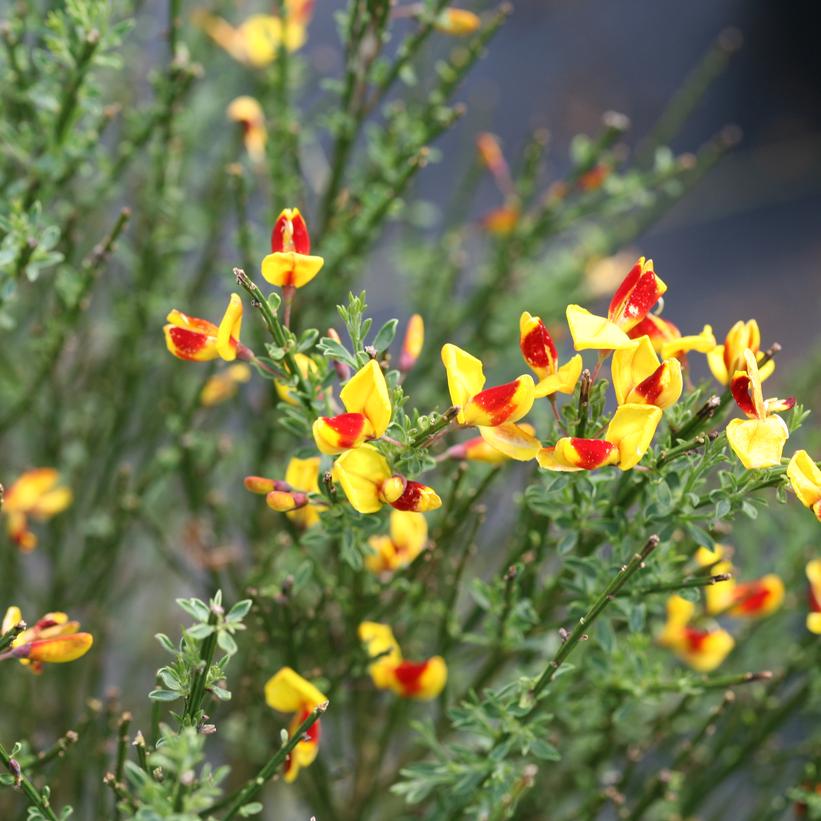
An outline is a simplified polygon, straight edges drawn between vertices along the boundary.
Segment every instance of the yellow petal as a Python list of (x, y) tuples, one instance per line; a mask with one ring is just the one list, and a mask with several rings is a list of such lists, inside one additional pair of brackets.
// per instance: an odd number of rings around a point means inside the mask
[(643, 457), (651, 443), (657, 427), (662, 417), (661, 409), (653, 405), (624, 404), (618, 408), (609, 425), (605, 435), (606, 440), (617, 446), (619, 453), (618, 467), (622, 470), (627, 470), (635, 466)]
[(460, 413), (462, 424), (493, 427), (508, 422), (515, 422), (522, 418), (531, 410), (535, 397), (535, 386), (531, 375), (522, 375), (512, 382), (486, 389), (471, 397), (463, 407)]
[(406, 561), (411, 562), (427, 546), (428, 528), (426, 517), (418, 512), (393, 510), (390, 516), (390, 532), (393, 543), (404, 553), (409, 557)]
[(779, 416), (771, 416), (764, 419), (731, 420), (726, 427), (726, 436), (732, 450), (747, 469), (756, 469), (779, 465), (783, 449), (789, 435), (786, 425)]
[(242, 23), (238, 30), (241, 38), (245, 60), (251, 65), (259, 68), (268, 65), (276, 58), (282, 36), (282, 24), (278, 17), (257, 14), (250, 17)]
[(566, 363), (558, 368), (557, 372), (546, 376), (537, 383), (534, 390), (534, 396), (539, 399), (557, 392), (564, 394), (573, 394), (583, 367), (583, 359), (580, 354), (576, 354)]
[[(482, 362), (478, 359), (455, 345), (448, 343), (442, 347), (441, 358), (446, 370), (448, 386), (452, 404), (462, 409), (471, 397), (481, 392), (485, 382)], [(464, 415), (460, 412), (457, 418), (460, 423), (464, 425)]]
[(29, 514), (34, 517), (40, 519), (47, 519), (63, 511), (72, 503), (73, 495), (71, 490), (66, 487), (58, 487), (42, 495), (30, 509)]
[(85, 655), (93, 644), (93, 637), (87, 633), (74, 633), (36, 640), (31, 642), (25, 659), (45, 663), (65, 663), (73, 661)]
[(624, 404), (631, 391), (639, 384), (656, 371), (660, 364), (649, 336), (644, 336), (632, 341), (630, 345), (614, 352), (611, 365), (611, 373), (614, 390), (619, 405)]
[(320, 463), (320, 457), (312, 457), (305, 459), (300, 459), (292, 456), (288, 464), (285, 475), (285, 481), (295, 489), (304, 492), (319, 492), (318, 480)]
[(323, 257), (302, 254), (292, 251), (278, 251), (265, 256), (262, 262), (261, 271), (263, 277), (271, 284), (282, 287), (302, 287), (312, 280), (324, 265)]
[(665, 359), (683, 354), (691, 351), (695, 351), (706, 354), (713, 350), (716, 346), (716, 340), (710, 325), (705, 325), (700, 334), (684, 336), (678, 338), (662, 342), (660, 350), (661, 359)]
[(709, 368), (718, 382), (725, 385), (729, 384), (730, 375), (727, 370), (724, 360), (724, 345), (718, 345), (714, 348), (707, 352), (706, 356)]
[(679, 651), (679, 656), (696, 671), (706, 673), (714, 670), (719, 667), (732, 650), (735, 643), (733, 638), (726, 630), (718, 629), (711, 632), (706, 636), (697, 650), (688, 649), (686, 648)]
[(806, 450), (797, 450), (791, 458), (787, 468), (787, 474), (793, 490), (798, 498), (804, 506), (811, 507), (821, 500), (821, 470), (815, 463)]
[(658, 640), (662, 646), (675, 647), (680, 641), (682, 631), (692, 618), (695, 611), (695, 605), (677, 594), (669, 597), (666, 604), (667, 620)]
[(821, 634), (821, 612), (813, 612), (808, 614), (807, 613), (806, 622), (807, 629), (814, 634)]
[(22, 621), (22, 613), (18, 606), (9, 606), (6, 611), (0, 629), (0, 636), (4, 635), (10, 631), (14, 627)]
[(282, 712), (290, 713), (302, 710), (312, 710), (318, 705), (326, 701), (327, 697), (312, 684), (289, 667), (283, 667), (266, 682), (264, 689), (266, 703), (273, 709)]
[(536, 457), (541, 448), (541, 444), (538, 439), (522, 427), (512, 422), (509, 422), (498, 426), (492, 427), (479, 426), (479, 431), (484, 441), (509, 458), (520, 461), (528, 461)]
[(349, 413), (362, 413), (370, 422), (373, 429), (373, 435), (380, 438), (385, 432), (390, 422), (392, 412), (387, 383), (382, 370), (376, 360), (371, 360), (358, 371), (346, 384), (340, 392), (340, 398)]
[(594, 315), (579, 305), (568, 305), (566, 312), (567, 321), (576, 351), (591, 349), (606, 350), (616, 350), (628, 347), (632, 343), (625, 332), (607, 318)]
[(216, 343), (217, 352), (224, 361), (233, 361), (237, 355), (236, 349), (239, 342), (243, 311), (243, 305), (240, 296), (232, 292), (226, 310), (218, 328)]
[(379, 496), (379, 491), (382, 484), (391, 477), (391, 470), (384, 456), (372, 446), (363, 445), (357, 448), (344, 452), (336, 461), (333, 468), (333, 478), (342, 488), (348, 500), (355, 509), (361, 513), (372, 513), (378, 511), (382, 505)]
[(35, 468), (24, 472), (5, 492), (3, 510), (7, 513), (19, 512), (28, 513), (34, 507), (42, 496), (53, 488), (59, 482), (59, 472), (53, 468)]

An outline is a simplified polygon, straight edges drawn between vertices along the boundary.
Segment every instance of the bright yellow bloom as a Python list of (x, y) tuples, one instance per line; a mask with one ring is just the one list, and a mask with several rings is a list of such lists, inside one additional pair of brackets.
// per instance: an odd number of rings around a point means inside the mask
[(346, 383), (340, 393), (340, 398), (347, 412), (333, 417), (319, 417), (313, 424), (312, 430), (315, 442), (320, 452), (333, 455), (358, 446), (367, 440), (380, 437), (385, 433), (390, 422), (392, 411), (387, 383), (381, 368), (376, 360), (371, 360)]
[(36, 468), (24, 472), (5, 492), (2, 512), (7, 516), (7, 530), (10, 538), (20, 549), (27, 552), (33, 550), (37, 545), (37, 537), (29, 528), (28, 519), (46, 520), (65, 510), (73, 502), (71, 489), (59, 484), (60, 478), (58, 471), (52, 468)]
[(630, 341), (627, 333), (644, 319), (659, 299), (667, 291), (667, 286), (655, 273), (652, 260), (640, 257), (617, 289), (611, 301), (606, 318), (597, 316), (577, 305), (568, 305), (566, 313), (568, 323), (576, 351), (589, 349), (616, 350), (630, 346)]
[[(744, 351), (750, 349), (758, 362), (764, 355), (760, 350), (760, 331), (756, 321), (752, 319), (745, 322), (739, 321), (735, 323), (726, 336), (724, 344), (715, 347), (707, 353), (708, 364), (715, 378), (722, 384), (728, 385), (735, 371), (746, 369)], [(771, 359), (760, 371), (760, 377), (763, 382), (775, 370), (775, 361)]]
[[(733, 604), (734, 579), (729, 579), (725, 581), (715, 583), (704, 588), (706, 612), (712, 615), (724, 612)], [(716, 544), (713, 551), (701, 545), (696, 552), (695, 560), (702, 567), (709, 568), (711, 575), (732, 574), (734, 570), (733, 564), (726, 558), (728, 550), (724, 545)]]
[(679, 596), (675, 595), (669, 598), (667, 604), (667, 621), (658, 639), (660, 644), (671, 649), (683, 661), (697, 671), (707, 673), (716, 669), (733, 649), (735, 642), (728, 632), (720, 628), (708, 630), (690, 627), (695, 611), (695, 605)]
[(642, 336), (649, 336), (655, 350), (664, 360), (672, 357), (683, 358), (688, 352), (695, 351), (707, 354), (716, 347), (716, 341), (710, 325), (705, 325), (699, 334), (683, 336), (677, 326), (659, 316), (649, 313), (644, 319), (630, 330), (628, 334), (631, 339), (638, 339)]
[(540, 380), (535, 386), (534, 394), (536, 398), (546, 397), (554, 393), (573, 394), (584, 364), (581, 355), (576, 355), (560, 367), (558, 363), (558, 354), (552, 338), (541, 318), (526, 311), (520, 315), (520, 349), (526, 362)]
[(243, 139), (245, 147), (253, 162), (260, 163), (264, 160), (267, 135), (264, 114), (261, 107), (255, 98), (245, 95), (236, 98), (228, 105), (227, 114), (229, 120), (239, 123), (243, 130)]
[(474, 13), (466, 10), (455, 8), (448, 8), (441, 12), (436, 19), (433, 27), (440, 32), (452, 36), (466, 36), (472, 34), (480, 28), (481, 24), (480, 18)]
[(366, 648), (369, 657), (374, 659), (368, 669), (375, 686), (380, 689), (389, 689), (402, 697), (423, 700), (430, 700), (437, 697), (443, 689), (447, 680), (447, 666), (442, 656), (436, 656), (420, 662), (412, 662), (403, 659), (400, 648), (389, 626), (373, 622), (363, 622), (359, 628), (359, 635)]
[(472, 438), (449, 448), (446, 455), (450, 458), (465, 459), (472, 461), (480, 461), (492, 464), (500, 464), (509, 459), (528, 461), (535, 458), (541, 447), (539, 440), (535, 437), (535, 431), (532, 425), (525, 423), (506, 423), (495, 427), (481, 428), (481, 436)]
[(262, 259), (261, 270), (263, 278), (271, 284), (284, 288), (299, 288), (309, 283), (318, 273), (324, 265), (324, 258), (310, 254), (311, 246), (310, 237), (306, 223), (298, 208), (285, 208), (280, 214), (272, 231), (271, 242), (272, 253)]
[(368, 543), (373, 552), (365, 558), (366, 567), (373, 573), (391, 573), (412, 563), (425, 548), (427, 543), (428, 531), (427, 521), (422, 514), (411, 511), (392, 510), (390, 516), (390, 535), (371, 536)]
[(613, 384), (618, 403), (649, 404), (665, 409), (676, 402), (682, 393), (683, 386), (681, 366), (677, 359), (671, 357), (660, 364), (649, 336), (642, 336), (627, 347), (614, 352), (611, 368)]
[[(307, 379), (309, 375), (317, 372), (317, 363), (307, 355), (296, 351), (293, 355), (296, 365), (303, 379)], [(296, 398), (294, 389), (288, 384), (279, 380), (274, 380), (274, 385), (277, 393), (280, 399), (290, 405), (295, 406), (299, 406), (299, 400)]]
[[(514, 424), (529, 412), (535, 399), (535, 388), (532, 376), (523, 375), (509, 383), (483, 390), (485, 382), (482, 362), (457, 346), (449, 343), (443, 346), (441, 355), (446, 371), (451, 403), (458, 408), (457, 420), (460, 424), (478, 427), (480, 434), (493, 447), (500, 450), (511, 458), (525, 461), (534, 458), (541, 444), (525, 429)], [(505, 430), (495, 432), (490, 430), (506, 424)]]
[(506, 236), (512, 233), (520, 221), (521, 215), (521, 210), (518, 204), (512, 202), (494, 209), (483, 216), (481, 220), (482, 227), (489, 233), (495, 236)]
[(344, 452), (336, 461), (333, 468), (333, 478), (342, 488), (348, 500), (357, 511), (365, 514), (377, 512), (385, 502), (398, 510), (422, 512), (438, 509), (442, 501), (432, 488), (393, 473), (386, 459), (375, 447), (366, 444)]
[(424, 322), (421, 314), (413, 314), (409, 320), (402, 346), (399, 362), (399, 370), (405, 373), (412, 369), (418, 358), (421, 353), (424, 343)]
[(219, 326), (205, 320), (187, 315), (176, 309), (172, 309), (167, 316), (167, 323), (163, 329), (168, 350), (176, 357), (188, 361), (208, 361), (219, 358), (232, 362), (239, 355), (246, 359), (249, 352), (239, 342), (243, 308), (241, 298), (236, 294), (231, 294), (228, 305)]
[(726, 426), (726, 435), (729, 444), (744, 466), (749, 469), (764, 468), (780, 464), (783, 448), (789, 436), (787, 425), (776, 413), (790, 409), (795, 403), (794, 397), (784, 400), (775, 399), (763, 400), (760, 374), (754, 354), (749, 348), (742, 353), (747, 369), (735, 371), (729, 386), (737, 404), (749, 418), (745, 420), (733, 419)]
[(200, 403), (206, 407), (211, 407), (228, 400), (236, 395), (239, 384), (248, 382), (251, 378), (251, 368), (247, 365), (242, 363), (230, 366), (209, 378), (200, 392)]
[[(31, 665), (32, 672), (41, 673), (43, 663), (65, 663), (73, 661), (85, 655), (93, 644), (93, 637), (90, 633), (79, 632), (79, 622), (70, 620), (65, 612), (53, 612), (46, 614), (31, 627), (24, 630), (16, 636), (11, 645), (7, 657), (18, 659), (23, 665)], [(19, 607), (12, 606), (7, 609), (2, 624), (1, 634), (5, 634), (23, 620)]]
[(803, 505), (811, 509), (815, 514), (818, 520), (821, 521), (821, 470), (805, 450), (798, 450), (791, 458), (787, 468), (787, 474), (792, 488), (796, 495)]
[(813, 559), (806, 566), (806, 574), (810, 584), (809, 597), (809, 612), (806, 619), (807, 629), (816, 634), (821, 634), (821, 559)]
[[(327, 698), (320, 690), (289, 667), (283, 667), (266, 682), (264, 690), (267, 705), (276, 711), (294, 714), (288, 730), (291, 736), (300, 725), (312, 712), (315, 708), (327, 702)], [(284, 780), (291, 784), (297, 777), (300, 769), (309, 766), (317, 757), (320, 738), (320, 722), (318, 719), (306, 733), (306, 738), (299, 741), (285, 762)]]

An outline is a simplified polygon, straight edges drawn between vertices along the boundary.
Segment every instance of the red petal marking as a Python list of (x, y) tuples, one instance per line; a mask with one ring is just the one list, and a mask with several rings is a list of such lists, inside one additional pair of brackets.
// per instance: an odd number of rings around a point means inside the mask
[(301, 214), (291, 220), (292, 242), (286, 248), (285, 239), (288, 217), (282, 213), (277, 220), (272, 231), (271, 241), (272, 252), (293, 251), (302, 254), (310, 254), (310, 239), (307, 226)]
[(821, 612), (821, 600), (811, 585), (808, 592), (809, 608), (810, 612), (815, 613)]
[(403, 511), (416, 511), (418, 507), (425, 485), (414, 481), (408, 480), (404, 491), (401, 496), (391, 503), (394, 508)]
[(364, 415), (360, 413), (344, 413), (331, 418), (323, 417), (324, 422), (338, 435), (338, 446), (344, 448), (349, 448), (355, 445), (366, 423), (366, 419)]
[(696, 653), (701, 651), (705, 642), (710, 635), (709, 631), (694, 629), (696, 628), (685, 627), (684, 630), (685, 639), (690, 650)]
[[(320, 720), (317, 720), (304, 734), (310, 742), (318, 744), (320, 739)], [(313, 710), (303, 709), (299, 711), (298, 718), (295, 723), (297, 726), (307, 719)]]
[(405, 661), (399, 663), (394, 669), (394, 675), (405, 693), (410, 695), (418, 692), (421, 688), (421, 678), (428, 665), (428, 661), (418, 662)]
[(648, 315), (636, 325), (628, 331), (628, 336), (632, 339), (637, 339), (646, 335), (652, 340), (670, 341), (681, 337), (680, 329), (672, 323), (659, 317)]
[(662, 393), (664, 389), (663, 379), (667, 365), (662, 364), (649, 376), (636, 386), (635, 391), (646, 400), (648, 404), (655, 404)]
[(178, 327), (173, 327), (168, 331), (176, 352), (179, 357), (185, 359), (194, 359), (197, 353), (199, 352), (207, 345), (209, 337), (202, 333)]
[[(621, 326), (623, 320), (628, 320), (629, 324), (633, 324), (645, 318), (648, 313), (661, 296), (654, 271), (650, 271), (640, 274), (640, 266), (635, 266), (617, 291), (610, 305), (610, 319)], [(624, 288), (629, 281), (630, 287)]]
[(576, 466), (588, 470), (594, 469), (602, 465), (608, 458), (616, 446), (606, 440), (590, 439), (571, 438), (571, 444), (576, 451), (578, 456), (578, 460)]
[(510, 417), (515, 410), (515, 405), (512, 401), (519, 387), (519, 379), (509, 383), (487, 389), (475, 395), (470, 401), (474, 403), (489, 414), (491, 419), (491, 426), (497, 426)]
[(734, 591), (734, 595), (735, 605), (741, 612), (750, 614), (757, 613), (765, 607), (771, 595), (771, 590), (759, 581), (755, 581), (737, 585)]
[(292, 220), (293, 226), (293, 232), (294, 250), (298, 253), (308, 255), (311, 249), (310, 240), (308, 229), (304, 219), (301, 214)]
[(733, 377), (730, 382), (730, 389), (735, 400), (740, 409), (748, 416), (752, 418), (757, 418), (758, 416), (752, 396), (752, 383), (748, 375), (746, 373), (737, 377)]
[(540, 368), (547, 368), (554, 373), (557, 360), (557, 351), (553, 341), (543, 322), (540, 320), (537, 326), (527, 333), (520, 341), (520, 348), (527, 364), (535, 369)]
[(44, 618), (37, 621), (35, 625), (35, 630), (44, 630), (51, 627), (57, 626), (58, 622), (52, 619)]
[(217, 335), (218, 327), (208, 320), (197, 317), (193, 317), (177, 310), (177, 314), (183, 324), (179, 325), (173, 320), (168, 320), (182, 329), (193, 330), (197, 330), (207, 335)]

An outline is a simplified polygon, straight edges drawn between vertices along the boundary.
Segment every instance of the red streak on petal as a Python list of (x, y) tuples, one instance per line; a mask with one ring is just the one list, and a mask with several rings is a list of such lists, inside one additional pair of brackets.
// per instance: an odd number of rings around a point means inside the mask
[(300, 215), (293, 220), (293, 235), (294, 247), (297, 253), (308, 255), (311, 249), (310, 240), (308, 229), (303, 217)]
[(821, 599), (814, 589), (810, 587), (808, 592), (809, 606), (810, 612), (816, 613), (821, 612)]
[(626, 301), (630, 293), (635, 287), (641, 276), (641, 265), (637, 262), (631, 269), (614, 294), (609, 307), (609, 317), (614, 320), (622, 314), (623, 305)]
[(739, 408), (748, 416), (756, 419), (758, 415), (751, 395), (752, 389), (752, 384), (748, 375), (745, 372), (742, 376), (731, 378), (730, 387), (732, 394)]
[(649, 315), (627, 332), (630, 339), (637, 339), (645, 335), (654, 340), (670, 341), (681, 337), (680, 329), (672, 323), (658, 317)]
[(576, 466), (588, 470), (594, 469), (605, 463), (616, 446), (605, 440), (571, 438), (571, 443), (577, 454), (578, 458)]
[(520, 347), (525, 360), (532, 368), (548, 368), (551, 372), (555, 371), (555, 366), (557, 359), (557, 351), (551, 337), (542, 321), (520, 340)]
[(394, 675), (405, 693), (410, 695), (418, 692), (421, 688), (421, 678), (428, 665), (428, 661), (419, 662), (401, 661), (394, 669)]
[(35, 625), (35, 630), (44, 630), (51, 627), (58, 625), (58, 622), (52, 619), (43, 618), (37, 621)]
[(344, 448), (348, 448), (352, 447), (356, 444), (366, 422), (365, 416), (360, 413), (346, 413), (331, 418), (327, 417), (323, 417), (324, 421), (338, 436), (338, 446)]
[(292, 244), (285, 245), (285, 233), (288, 221), (286, 216), (282, 215), (278, 218), (272, 231), (271, 240), (272, 252), (293, 251), (302, 254), (310, 254), (310, 239), (306, 223), (300, 213), (300, 215), (291, 220), (292, 230)]
[(662, 393), (664, 389), (663, 378), (667, 366), (663, 363), (648, 377), (636, 386), (635, 391), (646, 400), (650, 404), (655, 404)]
[(417, 510), (425, 485), (418, 482), (408, 480), (404, 491), (400, 497), (390, 504), (395, 508), (404, 511), (413, 511)]
[[(320, 739), (320, 720), (317, 720), (304, 734), (310, 742), (318, 744)], [(295, 725), (298, 726), (310, 716), (312, 710), (302, 709), (299, 713)]]
[(209, 337), (204, 334), (179, 327), (173, 327), (169, 330), (169, 334), (177, 354), (180, 358), (189, 359), (195, 358), (196, 354), (206, 346)]
[(738, 585), (734, 591), (734, 598), (737, 606), (741, 612), (753, 614), (760, 611), (766, 606), (767, 602), (771, 595), (771, 590), (765, 585), (756, 581)]
[(689, 649), (694, 652), (700, 652), (702, 649), (705, 642), (710, 635), (709, 631), (695, 629), (695, 628), (686, 627), (684, 630), (685, 637)]
[(497, 426), (507, 420), (516, 409), (513, 400), (519, 387), (519, 380), (490, 388), (479, 393), (470, 400), (488, 413), (491, 419), (491, 426)]

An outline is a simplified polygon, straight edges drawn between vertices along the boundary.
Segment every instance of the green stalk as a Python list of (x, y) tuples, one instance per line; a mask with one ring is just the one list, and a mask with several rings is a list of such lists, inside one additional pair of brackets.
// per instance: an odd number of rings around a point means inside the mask
[(17, 780), (17, 784), (26, 796), (31, 806), (38, 809), (42, 815), (50, 821), (58, 821), (58, 817), (52, 810), (48, 800), (32, 783), (20, 770), (19, 765), (6, 751), (0, 743), (0, 759)]

